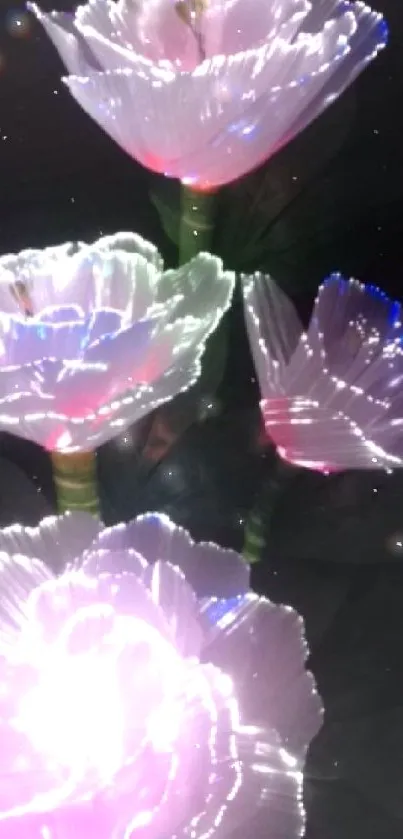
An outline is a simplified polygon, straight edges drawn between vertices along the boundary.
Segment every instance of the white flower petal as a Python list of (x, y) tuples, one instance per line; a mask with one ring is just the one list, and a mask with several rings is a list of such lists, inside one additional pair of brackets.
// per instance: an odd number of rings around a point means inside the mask
[[(231, 181), (258, 165), (301, 130), (338, 96), (385, 43), (386, 33), (382, 18), (361, 3), (345, 5), (329, 2), (308, 20), (313, 31), (297, 31), (306, 13), (302, 7), (293, 23), (284, 30), (280, 27), (281, 37), (271, 37), (261, 46), (237, 53), (236, 42), (232, 51), (205, 60), (190, 72), (177, 72), (173, 64), (154, 63), (143, 53), (109, 41), (99, 32), (86, 30), (86, 36), (99, 51), (113, 52), (116, 64), (110, 71), (99, 73), (90, 72), (86, 77), (70, 75), (65, 82), (83, 109), (127, 152), (149, 168), (180, 179), (189, 184), (218, 185)], [(323, 23), (322, 31), (314, 28)]]
[(210, 637), (207, 633), (204, 655), (217, 666), (223, 667), (234, 680), (243, 714), (243, 721), (264, 729), (275, 729), (280, 736), (283, 747), (297, 758), (299, 768), (302, 768), (307, 747), (320, 728), (322, 721), (322, 707), (312, 676), (305, 669), (307, 654), (303, 621), (292, 608), (274, 604), (251, 593), (227, 603), (218, 601), (205, 604), (204, 615), (210, 626)]
[[(136, 233), (128, 232), (120, 232), (99, 238), (96, 243), (96, 247), (101, 250), (107, 250), (112, 252), (121, 251), (132, 254), (137, 254), (145, 259), (155, 267), (159, 273), (163, 271), (163, 260), (157, 248), (151, 243), (145, 240)], [(104, 0), (101, 0), (103, 6)]]
[(171, 631), (173, 640), (181, 655), (199, 657), (202, 646), (203, 633), (198, 618), (198, 604), (193, 590), (180, 570), (166, 561), (157, 560), (156, 564), (149, 566), (145, 576), (153, 601), (161, 608)]
[(41, 562), (37, 559), (28, 559), (24, 556), (0, 552), (0, 656), (7, 655), (9, 645), (15, 641), (15, 635), (22, 627), (26, 618), (26, 602), (30, 594), (41, 584), (53, 578), (52, 572)]
[[(232, 272), (224, 272), (221, 261), (207, 254), (202, 254), (178, 272), (162, 273), (163, 263), (156, 249), (134, 234), (124, 233), (102, 239), (92, 245), (80, 243), (42, 251), (28, 251), (5, 257), (0, 262), (0, 306), (4, 298), (4, 311), (0, 318), (0, 427), (32, 440), (50, 450), (79, 451), (95, 447), (121, 432), (142, 416), (191, 386), (200, 374), (200, 361), (207, 340), (230, 304), (235, 280)], [(27, 320), (15, 316), (17, 282), (22, 284), (19, 294), (22, 309), (27, 305), (34, 315)]]
[(280, 396), (282, 392), (282, 377), (293, 352), (297, 346), (302, 330), (302, 325), (290, 300), (273, 281), (257, 272), (256, 274), (242, 277), (246, 326), (255, 364), (261, 393), (263, 398)]
[(127, 524), (120, 524), (102, 531), (93, 545), (93, 550), (124, 551), (130, 548), (135, 550), (151, 564), (157, 561), (164, 561), (178, 567), (199, 598), (208, 596), (227, 597), (243, 594), (248, 590), (250, 573), (249, 568), (239, 555), (231, 550), (221, 548), (211, 543), (195, 543), (185, 530), (175, 524), (164, 514), (148, 513)]
[(44, 28), (50, 39), (56, 48), (64, 64), (70, 73), (86, 73), (91, 69), (102, 69), (97, 60), (78, 31), (72, 14), (61, 12), (43, 13), (36, 3), (28, 3), (27, 7), (37, 18)]
[[(132, 523), (97, 532), (100, 525), (89, 516), (73, 514), (51, 522), (53, 536), (58, 531), (62, 574), (56, 578), (38, 560), (0, 555), (0, 649), (7, 653), (0, 671), (1, 733), (5, 774), (0, 805), (4, 825), (18, 806), (33, 816), (23, 822), (29, 833), (43, 828), (43, 813), (57, 814), (57, 827), (82, 839), (89, 835), (130, 835), (145, 822), (149, 836), (175, 836), (179, 839), (243, 837), (247, 828), (259, 839), (291, 839), (302, 835), (302, 769), (308, 741), (320, 725), (320, 708), (310, 675), (304, 673), (305, 647), (301, 621), (293, 611), (244, 593), (234, 601), (206, 602), (202, 609), (183, 573), (166, 559), (181, 557), (198, 582), (202, 560), (209, 564), (211, 586), (224, 583), (218, 562), (231, 554), (210, 545), (195, 545), (186, 532), (176, 527), (164, 516), (144, 516)], [(72, 543), (83, 552), (65, 569), (65, 545), (72, 556)], [(34, 540), (48, 558), (53, 545)], [(199, 661), (202, 619), (206, 644)], [(105, 738), (105, 719), (114, 723)], [(26, 632), (15, 637), (22, 623)], [(77, 526), (76, 539), (68, 527)], [(187, 563), (192, 553), (198, 561)]]
[(162, 302), (169, 300), (173, 290), (181, 297), (170, 319), (182, 318), (188, 315), (201, 320), (219, 320), (228, 307), (228, 303), (231, 298), (235, 280), (233, 272), (225, 271), (221, 259), (206, 253), (200, 253), (186, 265), (174, 270), (168, 270), (162, 275), (158, 290), (158, 300)]
[(55, 573), (61, 571), (78, 556), (87, 549), (102, 530), (102, 526), (99, 521), (89, 514), (82, 512), (72, 512), (62, 516), (45, 518), (37, 527), (24, 527), (18, 524), (0, 530), (0, 552), (11, 555), (19, 554), (30, 559), (36, 558), (40, 560)]

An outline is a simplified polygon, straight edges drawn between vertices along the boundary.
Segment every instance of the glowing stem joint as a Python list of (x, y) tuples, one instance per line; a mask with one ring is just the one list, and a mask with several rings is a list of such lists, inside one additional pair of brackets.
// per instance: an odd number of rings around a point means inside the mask
[(69, 454), (53, 452), (51, 456), (53, 469), (53, 476), (56, 493), (58, 512), (62, 514), (68, 511), (80, 510), (88, 512), (95, 516), (99, 516), (99, 502), (97, 486), (96, 452), (82, 452)]

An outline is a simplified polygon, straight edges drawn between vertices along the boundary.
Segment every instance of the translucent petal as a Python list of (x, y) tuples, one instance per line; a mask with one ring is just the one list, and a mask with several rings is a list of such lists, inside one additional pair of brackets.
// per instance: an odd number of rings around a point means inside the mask
[(25, 527), (15, 524), (0, 531), (0, 552), (11, 555), (19, 554), (30, 559), (37, 558), (47, 565), (54, 573), (58, 573), (89, 547), (101, 530), (101, 524), (92, 516), (83, 512), (72, 512), (61, 516), (45, 518), (37, 527)]
[(73, 14), (61, 12), (53, 12), (49, 14), (43, 13), (36, 3), (28, 3), (27, 7), (37, 18), (44, 28), (47, 34), (57, 50), (68, 71), (72, 73), (86, 73), (90, 69), (103, 69), (76, 27)]
[[(102, 239), (90, 246), (80, 243), (4, 257), (0, 261), (0, 426), (51, 450), (77, 451), (99, 446), (157, 407), (190, 387), (200, 375), (200, 360), (208, 338), (230, 304), (235, 281), (232, 272), (224, 272), (221, 261), (204, 253), (177, 272), (161, 273), (163, 265), (157, 249), (134, 234), (122, 233)], [(16, 316), (18, 309), (15, 292), (17, 282), (23, 284), (23, 292), (34, 315), (27, 320)]]
[[(128, 232), (118, 232), (118, 233), (102, 237), (98, 239), (96, 244), (99, 249), (113, 252), (117, 250), (133, 254), (135, 253), (143, 257), (159, 271), (163, 271), (163, 260), (157, 248), (151, 243), (145, 240), (136, 233)], [(100, 0), (97, 5), (103, 8), (106, 6), (104, 0)], [(95, 6), (95, 3), (91, 5)]]
[[(281, 454), (290, 461), (325, 471), (355, 468), (377, 468), (390, 467), (403, 464), (403, 405), (399, 388), (403, 378), (401, 306), (376, 289), (334, 274), (320, 289), (307, 334), (300, 331), (297, 339), (298, 322), (291, 305), (270, 278), (259, 276), (244, 283), (246, 319), (263, 398), (262, 407), (266, 429), (277, 445)], [(285, 343), (282, 336), (288, 333), (291, 338)]]
[(169, 301), (173, 292), (179, 295), (178, 302), (170, 316), (170, 320), (180, 318), (189, 315), (201, 320), (212, 319), (217, 322), (228, 307), (228, 302), (234, 282), (234, 273), (224, 270), (222, 261), (216, 257), (205, 253), (200, 253), (186, 265), (174, 270), (168, 270), (162, 275), (158, 290), (158, 301), (163, 302)]
[(229, 735), (227, 753), (221, 748), (220, 760), (216, 762), (217, 775), (213, 775), (210, 787), (207, 791), (204, 808), (195, 817), (196, 828), (189, 826), (176, 835), (188, 839), (194, 834), (200, 839), (207, 836), (232, 837), (239, 839), (246, 835), (252, 835), (258, 839), (298, 839), (303, 833), (305, 818), (302, 802), (303, 790), (303, 775), (295, 766), (294, 757), (281, 747), (274, 731), (255, 730), (246, 727), (243, 731)]
[(92, 832), (99, 839), (110, 839), (113, 827), (104, 808), (98, 804), (97, 807), (92, 803), (79, 807), (58, 808), (56, 812), (52, 812), (45, 814), (26, 814), (20, 818), (10, 819), (0, 822), (0, 839), (45, 839), (68, 839), (73, 836), (77, 839), (88, 839)]
[[(231, 33), (236, 32), (236, 17), (244, 5), (240, 1), (226, 6), (224, 19), (218, 12), (211, 24), (216, 27), (214, 42), (217, 54), (197, 66), (190, 72), (176, 72), (175, 65), (157, 65), (137, 49), (130, 49), (92, 29), (85, 32), (86, 38), (106, 66), (114, 68), (102, 73), (90, 73), (85, 77), (71, 76), (65, 79), (73, 95), (88, 114), (131, 155), (150, 168), (193, 184), (215, 186), (231, 181), (258, 165), (282, 146), (307, 125), (332, 101), (339, 95), (386, 42), (387, 34), (382, 18), (360, 3), (345, 5), (332, 2), (321, 4), (321, 11), (308, 17), (305, 32), (305, 7), (290, 6), (290, 17), (280, 24), (279, 35), (269, 35), (261, 46), (261, 36), (251, 49), (239, 53), (235, 35), (231, 51)], [(241, 38), (253, 39), (250, 23), (241, 30)], [(286, 8), (279, 4), (276, 9), (278, 24)], [(218, 30), (228, 46), (220, 52)]]
[(44, 323), (32, 318), (23, 321), (8, 317), (0, 314), (0, 364), (11, 367), (24, 365), (47, 358), (59, 359), (79, 357), (81, 347), (85, 340), (87, 331), (87, 323), (54, 324)]
[(160, 560), (179, 567), (190, 585), (199, 597), (211, 596), (230, 597), (246, 592), (249, 586), (249, 568), (238, 554), (230, 550), (223, 549), (211, 543), (194, 543), (186, 531), (176, 525), (164, 514), (149, 513), (139, 517), (127, 525), (117, 525), (101, 532), (95, 543), (95, 547), (112, 551), (133, 548), (151, 564)]
[(11, 556), (5, 553), (0, 552), (0, 657), (8, 653), (10, 646), (14, 641), (16, 632), (20, 629), (26, 619), (26, 602), (29, 596), (38, 586), (52, 578), (52, 573), (44, 564), (37, 560), (18, 555)]
[(147, 562), (139, 553), (131, 548), (109, 550), (107, 549), (99, 549), (96, 544), (84, 554), (84, 556), (79, 558), (76, 567), (81, 568), (86, 574), (96, 577), (101, 574), (120, 575), (127, 573), (133, 574), (140, 579), (144, 578), (144, 573), (147, 568)]
[(152, 61), (170, 61), (184, 69), (191, 69), (196, 65), (198, 58), (197, 45), (194, 38), (177, 13), (174, 4), (166, 0), (154, 0), (154, 2), (133, 4), (129, 2), (105, 3), (102, 11), (99, 3), (85, 6), (77, 14), (77, 27), (91, 50), (96, 55), (101, 67), (107, 70), (117, 69), (131, 62), (134, 55), (139, 54)]
[[(208, 573), (210, 586), (232, 585), (241, 567), (248, 573), (239, 556), (210, 545), (194, 545), (188, 534), (160, 515), (146, 515), (131, 523), (104, 530), (88, 516), (73, 515), (60, 519), (60, 524), (76, 523), (80, 553), (65, 573), (55, 579), (38, 560), (6, 559), (6, 569), (14, 569), (12, 579), (4, 577), (6, 617), (9, 645), (23, 615), (25, 631), (16, 647), (20, 657), (27, 649), (27, 660), (17, 667), (0, 657), (0, 735), (3, 749), (0, 764), (0, 838), (42, 839), (44, 827), (65, 839), (91, 836), (126, 838), (141, 834), (146, 839), (170, 836), (180, 839), (244, 836), (247, 828), (259, 839), (295, 839), (303, 832), (302, 771), (306, 747), (320, 724), (320, 705), (310, 676), (303, 671), (306, 652), (301, 621), (293, 611), (244, 592), (231, 600), (198, 602), (182, 570)], [(106, 782), (102, 767), (110, 772), (111, 746), (118, 746), (111, 782)], [(59, 543), (62, 551), (65, 539), (72, 557), (74, 540), (61, 528)], [(15, 614), (10, 590), (19, 593), (23, 608)], [(227, 558), (225, 575), (220, 575), (220, 559)], [(20, 816), (10, 822), (10, 812), (19, 806)], [(203, 662), (197, 659), (203, 641)], [(38, 544), (48, 556), (49, 545)]]
[(255, 275), (242, 277), (246, 325), (249, 340), (253, 355), (261, 393), (263, 398), (280, 396), (282, 392), (282, 378), (287, 365), (302, 333), (302, 326), (292, 303), (276, 284), (257, 272)]
[(230, 55), (260, 46), (264, 43), (276, 38), (281, 38), (286, 42), (291, 42), (304, 22), (310, 9), (310, 3), (305, 0), (273, 0), (269, 4), (263, 0), (236, 0), (228, 0), (224, 2), (216, 0), (211, 3), (211, 22), (209, 13), (206, 17), (207, 43), (209, 43), (209, 30), (214, 26), (219, 27), (219, 37), (216, 41), (216, 47), (215, 52)]
[(65, 627), (69, 627), (69, 633), (65, 635), (64, 643), (69, 645), (70, 652), (89, 649), (93, 645), (102, 644), (104, 635), (109, 626), (110, 615), (124, 615), (128, 616), (132, 615), (157, 629), (170, 640), (170, 631), (162, 611), (149, 593), (146, 586), (133, 573), (109, 574), (105, 573), (97, 577), (86, 575), (85, 568), (77, 571), (73, 570), (37, 589), (31, 599), (30, 606), (44, 643), (51, 644), (60, 632), (64, 633)]
[(204, 657), (226, 671), (233, 678), (242, 711), (242, 720), (265, 730), (273, 729), (278, 732), (283, 747), (296, 758), (298, 768), (302, 767), (307, 747), (320, 728), (322, 717), (322, 708), (312, 676), (304, 669), (308, 652), (304, 635), (303, 621), (295, 611), (289, 607), (274, 604), (251, 593), (235, 601), (230, 601), (228, 610), (225, 605), (217, 610), (217, 604), (205, 604), (204, 614), (211, 624), (210, 636), (206, 636)]
[(198, 618), (198, 605), (194, 591), (186, 580), (182, 572), (165, 560), (149, 566), (145, 576), (153, 601), (157, 603), (163, 612), (171, 631), (174, 642), (182, 655), (189, 656), (199, 656), (202, 645), (202, 630)]

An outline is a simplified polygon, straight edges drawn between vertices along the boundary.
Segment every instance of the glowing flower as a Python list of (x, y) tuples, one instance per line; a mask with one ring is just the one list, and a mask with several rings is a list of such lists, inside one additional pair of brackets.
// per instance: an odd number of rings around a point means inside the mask
[(303, 329), (292, 304), (270, 277), (258, 274), (253, 277), (244, 277), (244, 291), (246, 322), (262, 396), (261, 404), (266, 430), (276, 444), (281, 455), (288, 461), (325, 472), (353, 468), (387, 468), (403, 465), (403, 365), (401, 305), (373, 286), (366, 286), (353, 279), (344, 280), (339, 273), (331, 275), (320, 288), (307, 333)]
[(163, 271), (162, 260), (154, 247), (133, 234), (118, 234), (98, 240), (94, 245), (68, 244), (39, 251), (27, 251), (0, 258), (0, 427), (32, 440), (51, 450), (76, 451), (94, 448), (117, 434), (142, 416), (191, 386), (199, 376), (201, 359), (207, 339), (231, 302), (234, 280), (232, 273), (224, 273), (220, 259), (203, 253), (178, 270)]
[(65, 80), (71, 92), (83, 109), (128, 153), (149, 168), (203, 189), (230, 182), (263, 162), (317, 117), (352, 81), (387, 41), (387, 29), (382, 17), (360, 2), (305, 0), (175, 0), (92, 0), (78, 8), (74, 16), (60, 13), (44, 14), (35, 4), (30, 6), (46, 29), (70, 74)]
[(248, 570), (238, 555), (210, 544), (196, 544), (164, 516), (149, 514), (127, 525), (106, 529), (83, 512), (46, 520), (36, 529), (13, 527), (0, 533), (0, 738), (0, 839), (131, 839), (139, 829), (145, 838), (226, 836), (234, 831), (253, 830), (253, 836), (289, 839), (302, 835), (302, 773), (306, 749), (321, 723), (321, 706), (311, 676), (303, 669), (306, 652), (301, 619), (292, 609), (270, 603), (248, 591)]

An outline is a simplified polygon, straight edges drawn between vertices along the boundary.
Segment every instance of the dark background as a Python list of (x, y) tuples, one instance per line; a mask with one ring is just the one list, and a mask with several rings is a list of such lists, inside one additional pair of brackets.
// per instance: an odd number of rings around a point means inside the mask
[[(311, 750), (307, 771), (308, 839), (401, 839), (403, 826), (403, 572), (399, 543), (403, 528), (403, 479), (401, 474), (349, 473), (328, 478), (291, 468), (283, 486), (274, 495), (274, 455), (260, 444), (256, 389), (239, 304), (230, 317), (231, 351), (225, 378), (209, 416), (189, 429), (160, 463), (145, 471), (130, 436), (104, 447), (98, 456), (105, 517), (109, 521), (128, 518), (145, 509), (166, 510), (173, 518), (189, 527), (194, 535), (241, 548), (243, 521), (261, 491), (267, 492), (267, 537), (262, 564), (254, 571), (254, 585), (274, 599), (290, 602), (304, 614), (312, 655), (310, 660), (327, 708), (326, 724)], [(221, 222), (230, 232), (217, 239), (217, 249), (235, 269), (243, 264), (234, 244), (240, 224), (225, 208), (245, 206), (265, 174), (267, 187), (257, 208), (265, 223), (264, 247), (248, 262), (247, 269), (268, 268), (293, 296), (303, 315), (308, 314), (314, 292), (325, 273), (337, 269), (377, 284), (401, 299), (403, 236), (403, 9), (399, 0), (376, 0), (377, 8), (386, 14), (391, 30), (390, 45), (338, 103), (261, 172), (223, 193)], [(121, 229), (132, 229), (157, 243), (169, 262), (174, 254), (149, 195), (153, 189), (174, 201), (175, 193), (124, 155), (78, 107), (61, 84), (62, 63), (36, 22), (20, 7), (0, 2), (0, 253), (77, 238), (88, 240)], [(47, 456), (35, 447), (4, 434), (0, 438), (0, 523), (35, 522), (54, 505)], [(42, 8), (73, 8), (56, 2)]]

